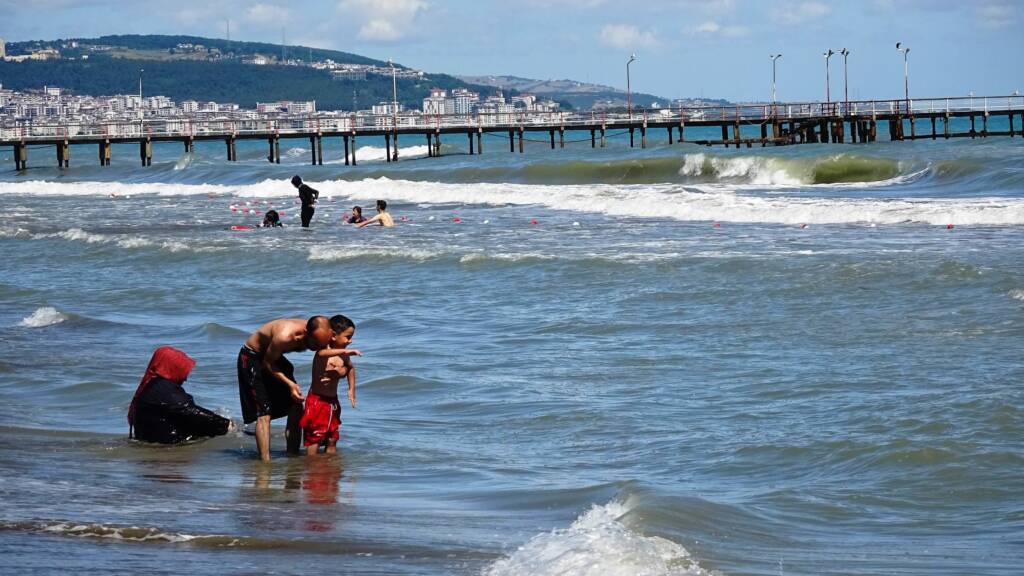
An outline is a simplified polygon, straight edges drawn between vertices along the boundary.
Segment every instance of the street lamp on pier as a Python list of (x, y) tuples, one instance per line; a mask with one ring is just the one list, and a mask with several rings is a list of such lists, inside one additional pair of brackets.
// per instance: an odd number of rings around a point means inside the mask
[(774, 54), (770, 56), (772, 63), (772, 100), (773, 106), (776, 102), (776, 60), (782, 56), (782, 54)]
[(844, 99), (846, 111), (847, 115), (849, 112), (848, 80), (848, 64), (847, 60), (850, 53), (848, 49), (844, 48), (839, 52), (843, 56), (844, 62)]
[(392, 72), (393, 84), (393, 129), (395, 133), (395, 138), (396, 142), (394, 148), (393, 159), (398, 160), (397, 137), (397, 114), (398, 110), (397, 89), (396, 70), (392, 59), (389, 58), (388, 62)]
[(826, 103), (830, 103), (830, 79), (829, 60), (835, 53), (831, 48), (827, 52), (823, 53), (825, 59), (826, 69)]
[(911, 48), (904, 46), (901, 42), (897, 42), (896, 47), (897, 51), (902, 52), (904, 57), (905, 71), (905, 99), (908, 112), (910, 107), (909, 100), (908, 60), (907, 56)]
[(627, 109), (630, 123), (632, 119), (631, 87), (630, 82), (630, 64), (637, 60), (636, 53), (630, 55), (630, 58), (626, 64), (627, 86)]
[(139, 73), (139, 102), (140, 116), (140, 120), (144, 119), (143, 89), (143, 77), (144, 69), (140, 68)]

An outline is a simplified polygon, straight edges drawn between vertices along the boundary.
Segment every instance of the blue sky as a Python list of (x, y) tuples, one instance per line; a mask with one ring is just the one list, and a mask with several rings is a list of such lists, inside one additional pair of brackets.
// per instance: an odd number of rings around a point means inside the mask
[[(647, 0), (643, 3), (603, 0), (323, 0), (245, 2), (238, 0), (0, 0), (0, 37), (11, 40), (81, 37), (118, 33), (171, 33), (224, 37), (227, 19), (231, 21), (231, 39), (279, 42), (284, 28), (288, 43), (344, 50), (431, 71), (458, 74), (488, 74), (589, 81), (625, 88), (625, 60), (635, 51), (639, 59), (632, 67), (633, 89), (669, 97), (707, 96), (741, 100), (764, 100), (770, 97), (771, 53), (783, 53), (778, 63), (778, 97), (783, 100), (823, 100), (825, 88), (824, 50), (849, 48), (850, 98), (879, 99), (903, 96), (903, 61), (894, 44), (899, 40), (910, 46), (910, 90), (913, 97), (1024, 92), (1024, 34), (1024, 0)], [(832, 99), (840, 98), (843, 88), (841, 56), (832, 58)]]

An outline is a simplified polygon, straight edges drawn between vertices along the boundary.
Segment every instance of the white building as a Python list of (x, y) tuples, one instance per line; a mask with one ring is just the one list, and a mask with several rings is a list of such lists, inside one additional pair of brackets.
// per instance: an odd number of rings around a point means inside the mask
[(457, 88), (452, 90), (452, 94), (453, 106), (452, 113), (459, 115), (466, 115), (471, 114), (475, 105), (479, 100), (479, 94), (463, 88)]
[(181, 103), (181, 107), (183, 112), (187, 114), (196, 113), (199, 109), (199, 103), (193, 100), (189, 100)]
[(295, 102), (281, 103), (284, 110), (292, 114), (312, 114), (316, 112), (316, 106), (315, 101), (308, 101), (306, 102)]
[(435, 88), (431, 90), (431, 95), (423, 100), (422, 110), (424, 114), (445, 114), (445, 105), (447, 100), (447, 94), (446, 90)]
[(0, 59), (5, 58), (6, 56), (6, 43), (1, 37), (0, 39)]

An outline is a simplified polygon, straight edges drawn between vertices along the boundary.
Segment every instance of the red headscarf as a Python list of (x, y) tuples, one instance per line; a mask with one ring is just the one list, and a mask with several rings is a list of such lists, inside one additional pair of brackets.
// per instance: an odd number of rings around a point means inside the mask
[(187, 378), (197, 363), (184, 352), (172, 347), (164, 346), (155, 350), (130, 405), (127, 416), (129, 427), (133, 426), (135, 409), (135, 404), (149, 383), (155, 378), (162, 378), (181, 385)]

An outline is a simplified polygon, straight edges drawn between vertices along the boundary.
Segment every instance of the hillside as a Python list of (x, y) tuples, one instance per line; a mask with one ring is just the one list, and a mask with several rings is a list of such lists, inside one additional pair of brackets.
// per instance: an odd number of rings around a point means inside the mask
[[(252, 65), (243, 63), (241, 58), (256, 55), (281, 55), (282, 45), (240, 42), (185, 36), (106, 36), (98, 38), (9, 43), (10, 54), (24, 54), (30, 50), (51, 47), (61, 50), (62, 59), (19, 62), (0, 62), (0, 82), (5, 88), (17, 90), (34, 89), (47, 85), (64, 87), (79, 94), (102, 95), (138, 92), (139, 69), (144, 69), (144, 93), (165, 95), (177, 101), (189, 100), (227, 102), (253, 108), (257, 102), (284, 100), (316, 100), (319, 110), (342, 110), (363, 109), (392, 98), (392, 78), (372, 75), (365, 80), (334, 80), (329, 72), (302, 65)], [(409, 108), (419, 109), (432, 87), (448, 89), (463, 87), (487, 94), (494, 90), (490, 87), (468, 83), (446, 74), (426, 74), (421, 78), (399, 78), (397, 99)], [(287, 59), (333, 60), (342, 63), (384, 66), (384, 62), (344, 52), (297, 46), (284, 46)], [(198, 44), (220, 51), (215, 59), (208, 50), (205, 57), (197, 57), (196, 53), (170, 53), (180, 44)]]
[[(557, 101), (567, 102), (578, 108), (591, 108), (596, 103), (609, 103), (616, 106), (626, 105), (626, 91), (609, 86), (582, 82), (567, 79), (555, 80), (541, 80), (510, 76), (480, 76), (458, 75), (458, 79), (471, 83), (504, 88), (537, 95), (541, 97), (551, 98)], [(673, 99), (640, 92), (633, 92), (632, 97), (635, 106), (648, 106), (655, 102), (665, 105)], [(729, 104), (724, 100), (703, 100), (709, 104)]]

